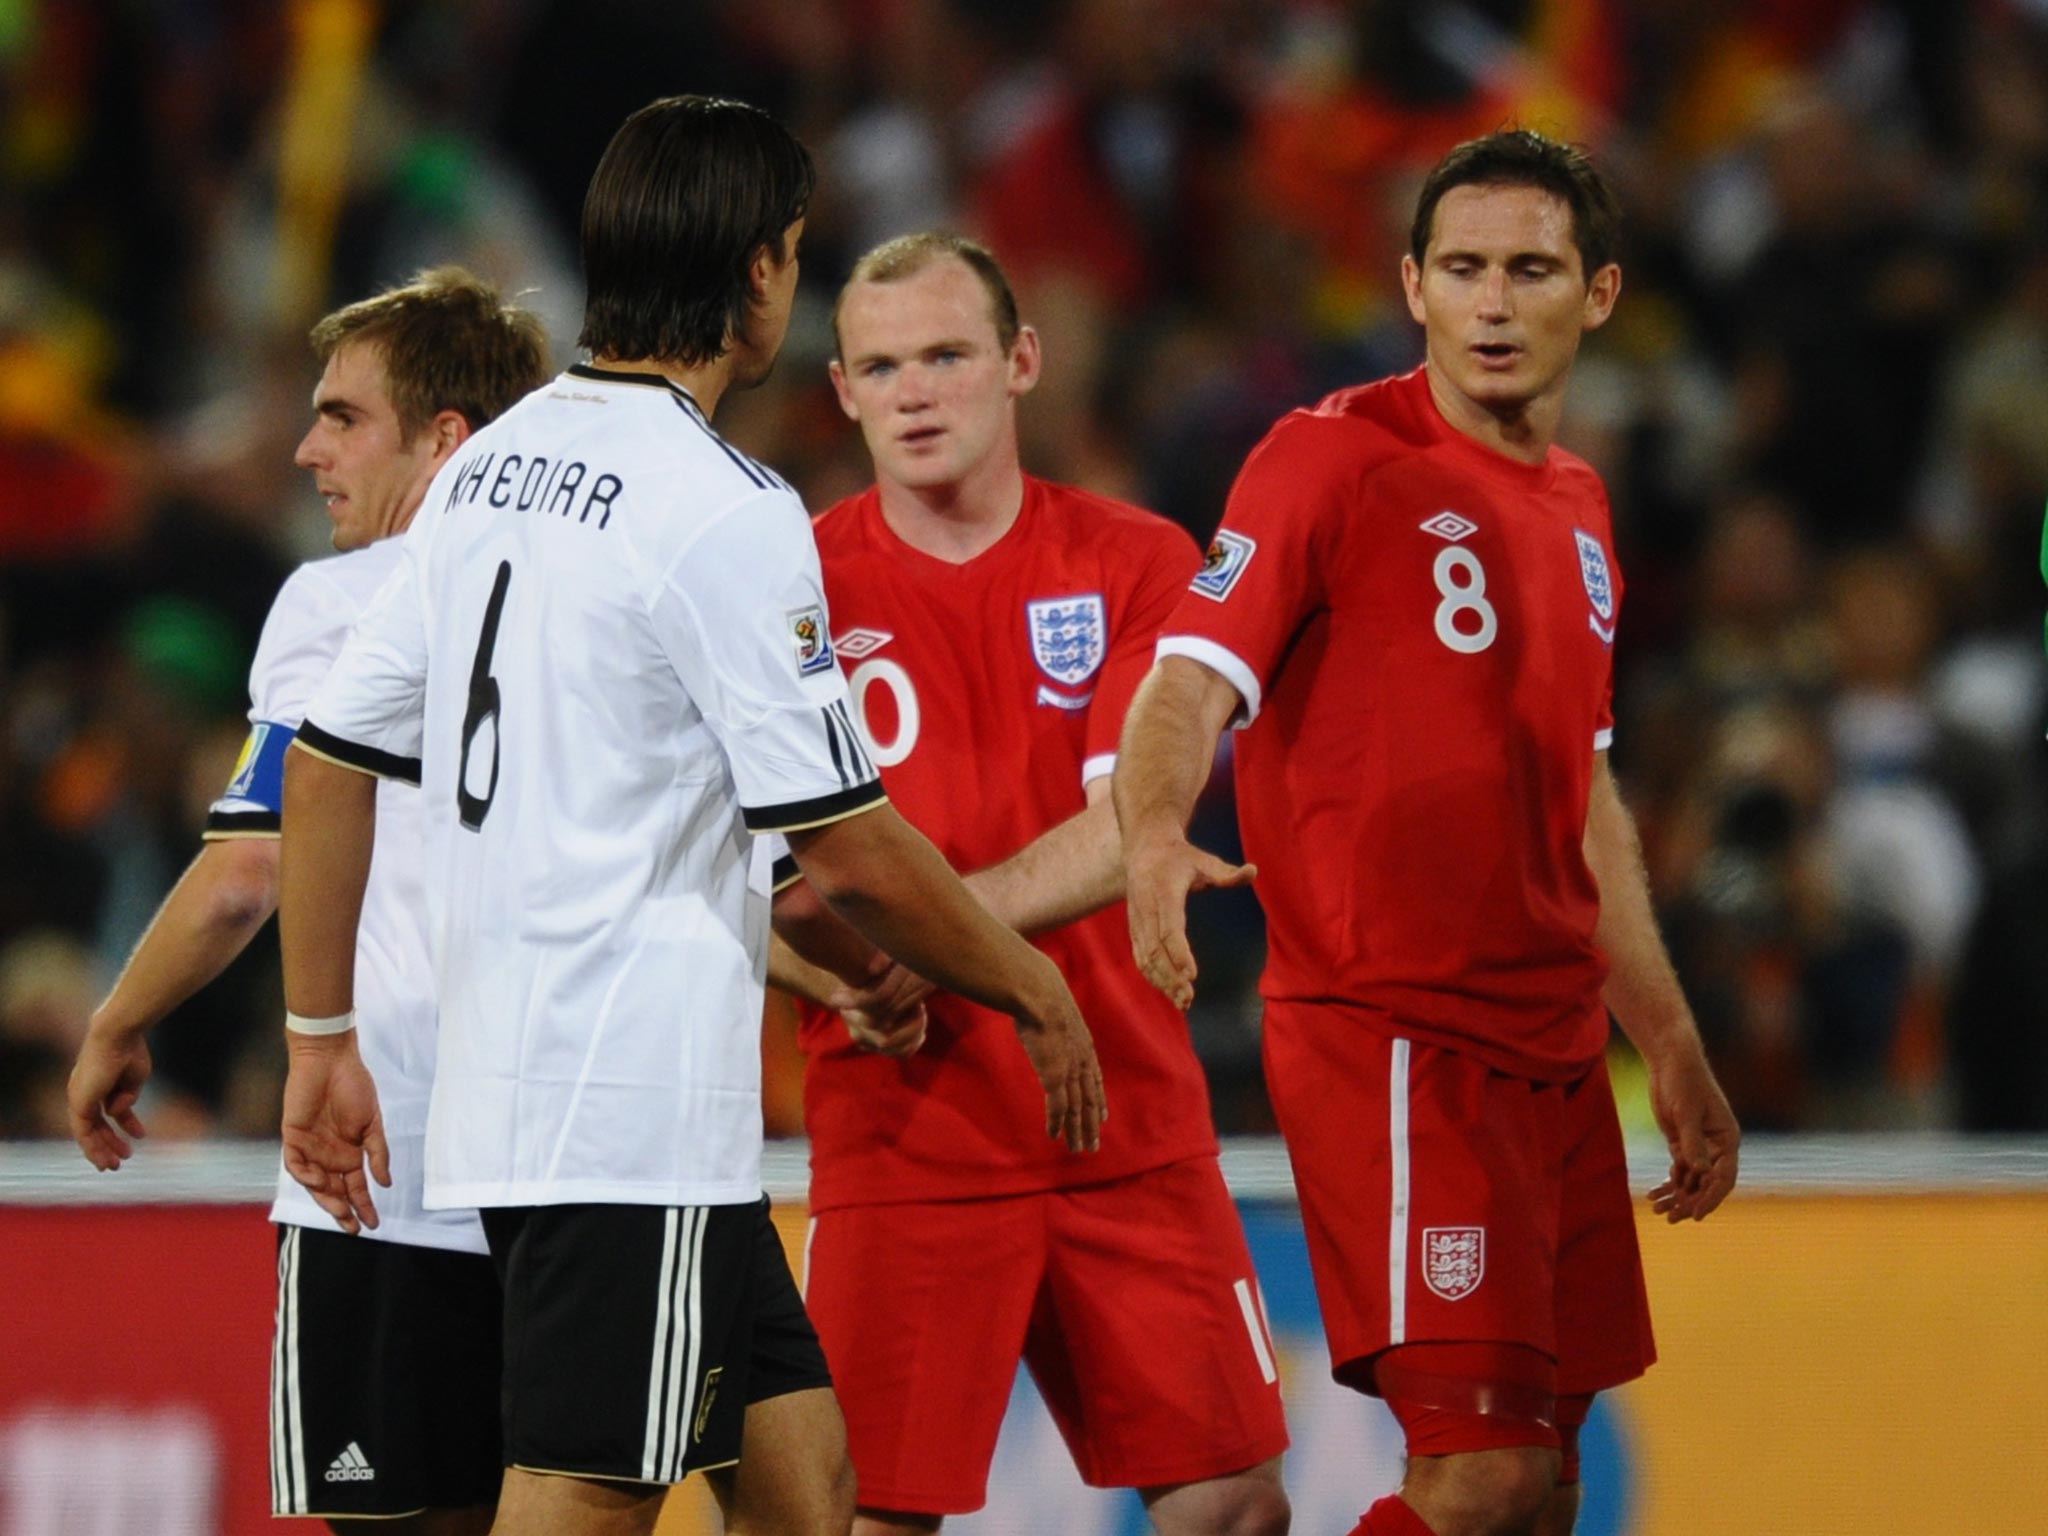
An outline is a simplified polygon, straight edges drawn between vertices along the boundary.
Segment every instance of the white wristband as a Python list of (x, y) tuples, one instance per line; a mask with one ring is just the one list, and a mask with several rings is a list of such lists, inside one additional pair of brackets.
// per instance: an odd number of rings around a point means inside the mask
[(321, 1018), (309, 1018), (295, 1013), (287, 1009), (286, 1026), (288, 1031), (304, 1035), (323, 1036), (344, 1033), (355, 1028), (355, 1016), (352, 1010), (337, 1016)]

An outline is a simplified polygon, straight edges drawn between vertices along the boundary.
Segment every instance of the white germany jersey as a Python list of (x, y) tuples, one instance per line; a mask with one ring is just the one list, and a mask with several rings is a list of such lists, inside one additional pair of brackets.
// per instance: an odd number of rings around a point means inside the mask
[[(358, 936), (355, 977), (360, 1050), (377, 1085), (391, 1149), (393, 1188), (375, 1192), (381, 1223), (365, 1237), (483, 1254), (487, 1248), (475, 1210), (427, 1211), (423, 1202), (425, 1132), (435, 1056), (436, 1024), (420, 855), (421, 793), (405, 783), (385, 782), (377, 795), (377, 839)], [(398, 540), (387, 540), (356, 551), (302, 565), (284, 583), (266, 620), (251, 672), (251, 733), (232, 781), (208, 817), (208, 839), (278, 836), (284, 753), (354, 623), (401, 559)], [(333, 1231), (336, 1226), (305, 1190), (281, 1170), (272, 1221)]]
[(753, 833), (815, 826), (880, 804), (883, 791), (858, 739), (833, 651), (818, 558), (803, 506), (788, 485), (720, 440), (687, 394), (658, 377), (574, 367), (472, 438), (437, 476), (403, 545), (401, 565), (375, 599), (311, 707), (297, 745), (361, 770), (423, 781), (424, 843), (441, 1031), (427, 1142), (427, 1200), (436, 1207), (602, 1202), (684, 1205), (746, 1202), (760, 1197), (760, 1038), (768, 917), (766, 860), (750, 883)]

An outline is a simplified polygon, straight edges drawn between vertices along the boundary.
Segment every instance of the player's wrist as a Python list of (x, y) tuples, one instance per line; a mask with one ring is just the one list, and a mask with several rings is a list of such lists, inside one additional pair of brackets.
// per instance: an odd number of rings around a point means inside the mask
[(328, 1039), (351, 1035), (355, 1028), (356, 1022), (354, 1009), (331, 1015), (303, 1015), (287, 1008), (285, 1022), (288, 1037), (303, 1039)]
[(102, 1010), (93, 1014), (89, 1020), (85, 1038), (88, 1044), (121, 1049), (131, 1046), (145, 1036), (148, 1027), (146, 1021), (129, 1019)]

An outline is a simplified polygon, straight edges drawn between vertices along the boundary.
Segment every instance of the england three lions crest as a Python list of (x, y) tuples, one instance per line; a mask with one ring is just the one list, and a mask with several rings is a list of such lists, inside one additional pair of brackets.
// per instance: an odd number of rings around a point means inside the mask
[(1070, 688), (1082, 684), (1098, 670), (1106, 654), (1106, 609), (1101, 595), (1090, 594), (1027, 602), (1027, 619), (1033, 654), (1038, 665), (1052, 680)]
[(1430, 1292), (1447, 1301), (1458, 1301), (1475, 1291), (1483, 1279), (1485, 1263), (1485, 1232), (1483, 1227), (1434, 1227), (1423, 1229), (1422, 1260), (1424, 1280)]
[(1614, 617), (1614, 591), (1606, 552), (1599, 540), (1582, 531), (1574, 530), (1582, 577), (1592, 607), (1602, 623), (1611, 624)]

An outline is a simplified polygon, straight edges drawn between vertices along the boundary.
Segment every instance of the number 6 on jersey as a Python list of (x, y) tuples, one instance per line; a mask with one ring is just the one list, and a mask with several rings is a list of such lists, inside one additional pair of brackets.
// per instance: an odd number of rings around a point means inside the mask
[[(471, 674), (467, 705), (462, 730), (456, 794), (460, 824), (471, 831), (478, 831), (490, 809), (499, 780), (501, 689), (490, 669), (511, 575), (510, 562), (501, 560), (485, 612)], [(481, 797), (470, 792), (470, 756), (476, 739), (487, 719), (493, 727), (488, 782)]]

